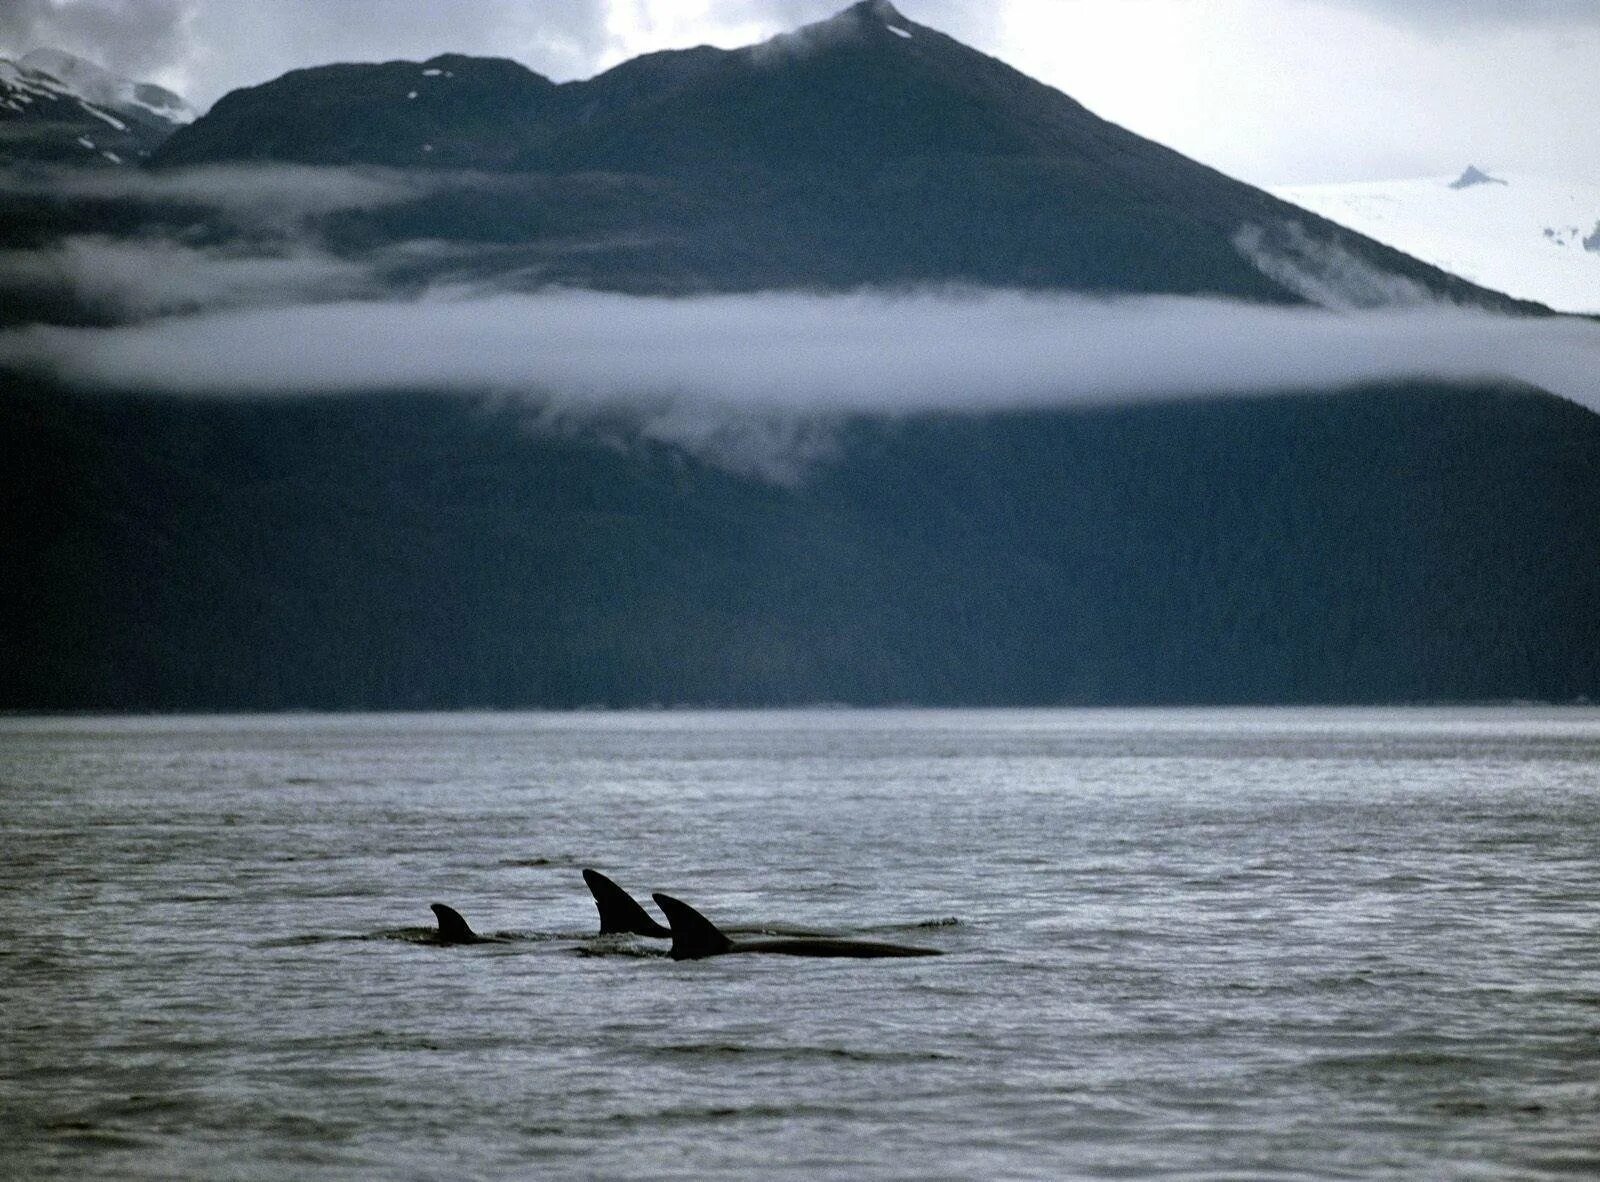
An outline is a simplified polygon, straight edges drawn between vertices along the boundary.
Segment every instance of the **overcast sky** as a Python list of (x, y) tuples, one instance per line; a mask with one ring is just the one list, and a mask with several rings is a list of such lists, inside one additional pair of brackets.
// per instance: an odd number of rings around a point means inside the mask
[[(1600, 183), (1600, 0), (896, 0), (909, 19), (941, 29), (1059, 88), (1114, 121), (1256, 184), (1303, 183), (1456, 173), (1471, 161), (1491, 171), (1540, 173)], [(338, 60), (420, 59), (445, 51), (508, 56), (558, 80), (584, 77), (644, 51), (698, 44), (742, 45), (833, 13), (842, 0), (108, 0), (0, 0), (0, 55), (15, 56), (42, 44), (79, 52), (123, 73), (167, 84), (203, 107), (231, 88), (265, 81), (292, 68)]]

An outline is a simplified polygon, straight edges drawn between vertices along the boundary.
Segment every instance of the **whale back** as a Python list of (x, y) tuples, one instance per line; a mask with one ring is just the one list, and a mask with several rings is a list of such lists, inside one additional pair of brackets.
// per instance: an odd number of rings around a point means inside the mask
[(672, 940), (670, 955), (674, 960), (697, 959), (729, 952), (733, 949), (733, 942), (715, 924), (688, 905), (668, 895), (655, 893), (653, 897), (657, 905), (668, 918)]
[(629, 933), (645, 936), (664, 937), (671, 935), (670, 930), (657, 922), (624, 890), (602, 873), (587, 868), (582, 871), (584, 880), (593, 895), (600, 919), (600, 934)]
[(459, 912), (449, 906), (439, 903), (434, 903), (429, 906), (438, 920), (438, 939), (444, 943), (471, 943), (480, 939)]

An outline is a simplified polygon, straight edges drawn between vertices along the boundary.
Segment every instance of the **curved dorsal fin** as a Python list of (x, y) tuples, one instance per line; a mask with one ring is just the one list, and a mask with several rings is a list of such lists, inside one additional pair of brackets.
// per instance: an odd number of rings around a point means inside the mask
[(732, 941), (708, 919), (688, 905), (668, 895), (654, 893), (653, 897), (657, 905), (668, 918), (671, 929), (672, 944), (670, 955), (675, 960), (696, 959), (728, 952), (734, 947)]
[(581, 873), (594, 898), (600, 918), (600, 934), (629, 933), (645, 936), (664, 937), (671, 935), (670, 930), (657, 922), (625, 891), (605, 875), (587, 867)]
[(454, 909), (444, 904), (434, 903), (429, 906), (438, 920), (438, 938), (444, 943), (460, 943), (476, 941), (479, 937), (472, 930), (462, 915)]

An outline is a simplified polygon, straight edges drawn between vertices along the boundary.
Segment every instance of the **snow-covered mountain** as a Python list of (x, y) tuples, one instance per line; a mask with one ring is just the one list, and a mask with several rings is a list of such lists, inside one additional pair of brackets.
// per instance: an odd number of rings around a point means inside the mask
[(0, 163), (19, 160), (111, 165), (128, 164), (146, 157), (179, 126), (193, 121), (197, 113), (181, 97), (161, 87), (124, 78), (86, 60), (56, 49), (37, 49), (15, 61), (0, 57)]
[(1281, 198), (1483, 286), (1569, 312), (1600, 313), (1600, 186), (1531, 175), (1488, 173), (1471, 166), (1459, 176), (1358, 183), (1276, 187), (1272, 191)]

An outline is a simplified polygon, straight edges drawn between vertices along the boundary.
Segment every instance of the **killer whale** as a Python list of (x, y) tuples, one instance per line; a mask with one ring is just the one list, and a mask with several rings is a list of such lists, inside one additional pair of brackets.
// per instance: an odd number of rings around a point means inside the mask
[(880, 958), (942, 955), (941, 950), (880, 942), (829, 938), (784, 938), (737, 941), (692, 907), (669, 895), (654, 893), (652, 897), (669, 921), (672, 944), (669, 956), (675, 960), (701, 959), (711, 956), (744, 953), (763, 953), (798, 956), (848, 958)]
[(498, 942), (495, 937), (487, 937), (476, 934), (459, 911), (440, 903), (431, 903), (430, 908), (438, 921), (438, 928), (433, 938), (436, 943), (447, 945), (486, 943)]
[[(581, 872), (595, 902), (600, 922), (600, 935), (628, 934), (673, 940), (671, 955), (676, 959), (692, 959), (731, 952), (764, 952), (825, 957), (874, 957), (936, 955), (939, 951), (878, 942), (841, 939), (830, 933), (778, 925), (719, 928), (693, 909), (670, 896), (657, 894), (653, 896), (672, 926), (664, 926), (653, 919), (636, 900), (606, 875), (589, 867)], [(458, 911), (440, 902), (429, 904), (439, 926), (422, 942), (451, 945), (504, 942), (504, 936), (484, 936), (476, 933)], [(767, 938), (735, 941), (730, 934), (762, 936)]]
[(607, 876), (593, 869), (585, 868), (581, 874), (593, 897), (599, 914), (601, 935), (628, 933), (649, 937), (666, 938), (671, 936), (670, 929), (654, 920), (630, 895)]
[[(600, 918), (600, 935), (629, 934), (655, 938), (671, 938), (671, 929), (659, 923), (627, 892), (606, 875), (591, 868), (583, 868), (582, 875), (593, 896)], [(742, 935), (760, 935), (805, 938), (828, 938), (836, 933), (795, 926), (769, 923), (756, 925), (731, 926), (723, 929), (726, 933)]]

